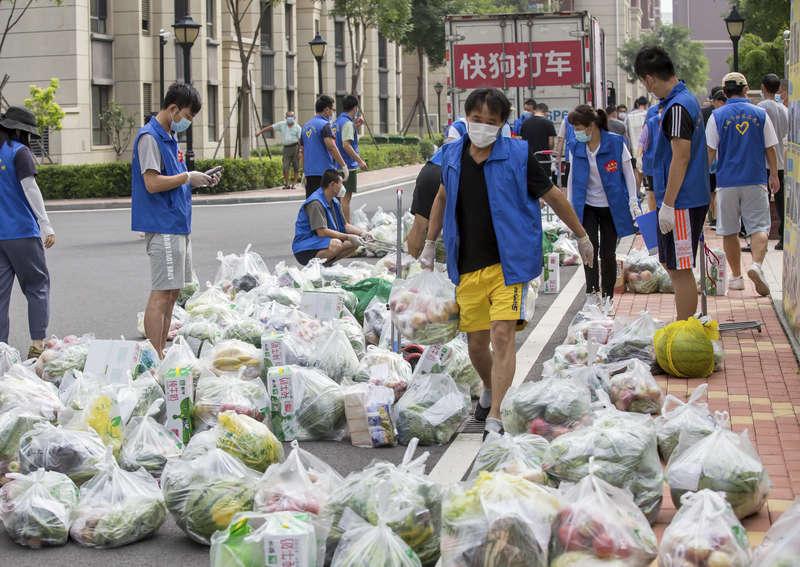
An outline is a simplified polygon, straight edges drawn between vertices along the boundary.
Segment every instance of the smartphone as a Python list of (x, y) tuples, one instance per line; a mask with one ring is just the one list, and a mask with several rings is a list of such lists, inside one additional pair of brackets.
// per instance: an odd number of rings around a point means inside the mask
[(205, 175), (211, 176), (214, 175), (223, 171), (223, 166), (217, 166), (205, 172), (204, 171)]

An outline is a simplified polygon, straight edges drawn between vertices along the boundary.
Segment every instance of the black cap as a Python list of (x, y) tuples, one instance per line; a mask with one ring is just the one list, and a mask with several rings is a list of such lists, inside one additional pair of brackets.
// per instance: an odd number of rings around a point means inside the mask
[(37, 121), (34, 114), (27, 109), (22, 107), (13, 106), (8, 108), (5, 114), (0, 117), (0, 126), (10, 130), (20, 130), (28, 132), (35, 136), (40, 137)]

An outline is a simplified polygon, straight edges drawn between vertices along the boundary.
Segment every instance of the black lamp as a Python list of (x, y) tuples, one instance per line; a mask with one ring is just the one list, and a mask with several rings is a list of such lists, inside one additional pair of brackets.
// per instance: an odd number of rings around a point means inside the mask
[(724, 20), (726, 25), (727, 30), (733, 45), (733, 71), (738, 71), (739, 69), (738, 44), (744, 30), (745, 18), (739, 13), (737, 4), (734, 4), (730, 13)]
[(317, 62), (318, 72), (318, 81), (319, 95), (323, 94), (322, 62), (326, 49), (327, 43), (318, 32), (315, 36), (309, 43), (309, 46), (313, 55)]
[[(187, 13), (184, 17), (174, 23), (173, 26), (175, 37), (175, 43), (181, 47), (183, 51), (184, 67), (184, 80), (186, 84), (191, 84), (191, 49), (200, 32), (201, 24), (193, 20)], [(190, 126), (186, 133), (186, 165), (188, 170), (192, 171), (194, 167), (194, 160), (192, 128)]]

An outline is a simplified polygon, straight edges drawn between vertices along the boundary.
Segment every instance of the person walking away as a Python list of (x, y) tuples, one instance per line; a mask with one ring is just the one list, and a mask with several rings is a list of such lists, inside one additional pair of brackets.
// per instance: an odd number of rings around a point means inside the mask
[(616, 250), (618, 239), (635, 233), (634, 221), (641, 213), (637, 193), (637, 184), (630, 154), (621, 136), (609, 132), (607, 128), (607, 117), (602, 110), (595, 111), (591, 106), (581, 105), (569, 114), (568, 119), (575, 129), (576, 143), (569, 177), (567, 194), (593, 245), (594, 253), (592, 265), (584, 264), (587, 294), (601, 294), (603, 298), (612, 298), (617, 275)]
[(429, 220), (434, 200), (438, 192), (441, 182), (441, 162), (442, 150), (440, 147), (421, 169), (417, 177), (412, 198), (411, 212), (415, 217), (406, 240), (409, 253), (415, 258), (419, 258), (424, 246), (427, 233)]
[(555, 143), (556, 131), (553, 122), (546, 117), (549, 109), (545, 103), (538, 103), (535, 108), (532, 116), (527, 119), (522, 125), (520, 131), (520, 137), (528, 142), (529, 149), (534, 153), (547, 150), (553, 150)]
[[(299, 182), (300, 174), (301, 147), (299, 142), (301, 137), (302, 129), (296, 122), (294, 111), (287, 111), (285, 115), (285, 119), (276, 123), (264, 127), (256, 133), (256, 138), (266, 132), (272, 130), (280, 135), (282, 146), (282, 168), (284, 183), (283, 189), (287, 190), (294, 189), (295, 184)], [(290, 172), (292, 173), (290, 184)]]
[(456, 299), (460, 309), (460, 329), (467, 333), (470, 358), (482, 379), (484, 388), (475, 412), (475, 420), (485, 421), (485, 431), (501, 432), (500, 407), (506, 392), (513, 380), (516, 364), (515, 334), (531, 315), (526, 308), (526, 298), (530, 281), (540, 275), (542, 268), (542, 237), (540, 199), (545, 201), (577, 236), (579, 249), (584, 262), (591, 264), (593, 253), (591, 242), (564, 194), (554, 186), (524, 141), (497, 136), (510, 113), (510, 103), (501, 90), (492, 88), (480, 88), (472, 91), (465, 102), (465, 111), (468, 121), (468, 133), (459, 140), (443, 147), (442, 160), (442, 182), (432, 207), (427, 237), (420, 259), (423, 269), (432, 270), (435, 256), (435, 241), (443, 227), (449, 277), (456, 286)]
[(699, 103), (683, 82), (676, 78), (674, 65), (666, 51), (658, 47), (645, 47), (638, 51), (635, 62), (635, 73), (648, 91), (659, 98), (661, 113), (659, 126), (651, 134), (651, 141), (654, 145), (653, 166), (653, 178), (659, 224), (658, 238), (659, 258), (668, 271), (675, 291), (675, 301), (678, 320), (684, 320), (696, 314), (698, 294), (696, 281), (692, 269), (710, 198), (705, 134)]
[(316, 114), (302, 127), (301, 142), (303, 153), (303, 167), (306, 180), (306, 198), (310, 197), (321, 185), (322, 175), (327, 169), (337, 169), (337, 163), (343, 174), (343, 178), (347, 181), (349, 174), (348, 167), (336, 145), (336, 127), (331, 122), (334, 111), (334, 101), (329, 95), (320, 95), (315, 104)]
[(616, 107), (617, 115), (617, 119), (618, 119), (624, 123), (626, 121), (628, 110), (627, 105), (623, 104), (621, 104)]
[(295, 258), (301, 265), (307, 265), (312, 258), (320, 258), (326, 260), (326, 265), (330, 265), (339, 260), (351, 256), (363, 243), (364, 231), (348, 223), (344, 216), (340, 200), (346, 192), (340, 172), (330, 168), (323, 173), (320, 187), (308, 197), (299, 210), (295, 225), (295, 234), (292, 245), (292, 251)]
[(624, 122), (618, 118), (618, 114), (617, 107), (609, 106), (604, 110), (607, 117), (608, 125), (608, 130), (623, 137), (626, 141), (626, 145), (630, 147), (626, 137), (627, 135), (626, 128)]
[(192, 269), (191, 252), (192, 188), (217, 185), (221, 173), (189, 172), (183, 159), (183, 152), (179, 151), (176, 135), (187, 130), (191, 125), (191, 121), (201, 108), (200, 96), (193, 86), (185, 83), (174, 83), (169, 87), (158, 115), (141, 128), (134, 139), (131, 177), (132, 181), (131, 225), (132, 231), (145, 233), (146, 250), (150, 259), (151, 275), (151, 290), (144, 316), (145, 335), (159, 354), (163, 355), (175, 303), (181, 290), (191, 279)]
[(784, 183), (785, 175), (786, 150), (789, 128), (789, 117), (787, 108), (776, 100), (780, 86), (780, 78), (774, 74), (768, 74), (763, 78), (761, 87), (763, 100), (757, 105), (765, 110), (773, 125), (777, 136), (778, 142), (776, 153), (778, 171), (779, 189), (774, 195), (779, 222), (778, 227), (778, 241), (775, 246), (775, 250), (783, 250), (784, 238), (785, 206), (785, 187)]
[(45, 208), (44, 201), (36, 180), (37, 171), (34, 158), (30, 148), (30, 137), (40, 137), (35, 116), (24, 107), (10, 106), (4, 115), (0, 115), (0, 342), (8, 343), (10, 330), (9, 311), (14, 278), (18, 281), (28, 305), (28, 322), (31, 341), (27, 358), (37, 358), (41, 355), (49, 321), (49, 302), (50, 280), (44, 251), (55, 245), (56, 237)]
[[(721, 86), (716, 86), (712, 88), (710, 95), (710, 103), (702, 108), (703, 122), (707, 125), (712, 115), (713, 111), (723, 106), (727, 99)], [(717, 163), (712, 163), (709, 167), (709, 180), (711, 196), (708, 218), (712, 230), (716, 230), (716, 178), (716, 173)]]
[(367, 164), (359, 154), (358, 135), (355, 123), (359, 110), (359, 101), (354, 95), (347, 95), (343, 100), (343, 111), (336, 120), (336, 142), (338, 151), (345, 160), (350, 173), (345, 184), (346, 193), (341, 202), (346, 221), (350, 222), (350, 206), (352, 197), (357, 191), (357, 175), (360, 170), (367, 170)]
[(641, 134), (639, 141), (639, 145), (642, 157), (641, 164), (645, 190), (645, 194), (647, 201), (648, 211), (655, 211), (657, 207), (655, 198), (653, 178), (655, 147), (654, 134), (658, 133), (660, 121), (660, 110), (659, 105), (653, 105), (648, 108)]
[(640, 145), (641, 133), (646, 119), (648, 106), (649, 106), (647, 98), (643, 96), (636, 99), (634, 109), (627, 113), (624, 121), (626, 130), (626, 139), (629, 144), (628, 148), (632, 156), (632, 165), (637, 178), (637, 188), (642, 186), (643, 182), (643, 176), (641, 170), (641, 149)]
[(772, 122), (764, 109), (750, 103), (746, 97), (748, 87), (746, 79), (742, 74), (733, 72), (726, 75), (723, 80), (724, 93), (729, 98), (724, 106), (714, 111), (706, 129), (709, 163), (717, 160), (717, 234), (723, 237), (723, 245), (732, 276), (728, 285), (731, 290), (744, 290), (744, 284), (741, 272), (741, 253), (738, 234), (741, 222), (750, 238), (753, 262), (746, 272), (760, 296), (769, 296), (769, 287), (764, 276), (761, 265), (766, 255), (771, 219), (768, 192), (776, 193), (780, 188), (776, 150), (779, 142)]
[(775, 100), (784, 105), (788, 109), (789, 105), (788, 80), (786, 78), (782, 79), (781, 78), (779, 90), (775, 99)]
[(537, 103), (534, 98), (529, 98), (524, 101), (523, 107), (523, 111), (515, 120), (512, 126), (512, 133), (513, 135), (522, 137), (522, 126), (526, 120), (535, 114)]

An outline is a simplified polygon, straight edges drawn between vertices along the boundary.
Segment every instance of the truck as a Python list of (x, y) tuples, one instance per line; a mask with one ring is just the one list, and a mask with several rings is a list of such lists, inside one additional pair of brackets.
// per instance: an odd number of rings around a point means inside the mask
[(549, 117), (557, 126), (578, 104), (589, 104), (595, 107), (605, 107), (606, 101), (604, 58), (604, 35), (597, 19), (585, 12), (528, 13), (489, 15), (450, 15), (445, 18), (445, 32), (447, 44), (446, 63), (449, 67), (447, 111), (448, 125), (463, 115), (465, 100), (471, 90), (481, 87), (495, 87), (503, 90), (515, 109), (510, 121), (522, 112), (524, 101), (530, 97), (549, 106)]

